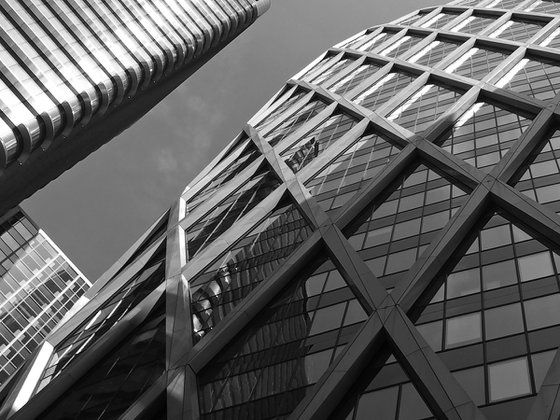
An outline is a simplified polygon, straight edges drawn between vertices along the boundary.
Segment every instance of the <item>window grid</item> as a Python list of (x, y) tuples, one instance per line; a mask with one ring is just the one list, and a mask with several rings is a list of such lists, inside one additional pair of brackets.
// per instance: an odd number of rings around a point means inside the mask
[(376, 134), (369, 134), (362, 137), (317, 175), (305, 184), (325, 211), (336, 209), (343, 205), (367, 182), (376, 176), (399, 152), (400, 148), (393, 145), (382, 137)]
[(539, 24), (531, 23), (520, 21), (511, 21), (506, 23), (503, 27), (498, 29), (495, 36), (499, 38), (514, 41), (522, 42), (526, 42), (542, 29), (543, 25)]
[(340, 95), (344, 95), (360, 84), (362, 82), (375, 73), (381, 68), (377, 65), (373, 64), (367, 64), (361, 66), (350, 74), (331, 87), (332, 91)]
[(428, 84), (414, 94), (406, 101), (397, 108), (389, 115), (388, 119), (416, 133), (421, 133), (431, 125), (436, 119), (453, 105), (462, 95), (458, 92), (450, 90), (444, 87), (432, 84)]
[(531, 96), (541, 100), (549, 100), (555, 97), (560, 86), (560, 67), (552, 64), (528, 59), (524, 59), (498, 82), (498, 86), (507, 88), (517, 92)]
[(488, 18), (477, 16), (472, 16), (467, 18), (463, 21), (458, 23), (456, 27), (451, 31), (456, 32), (461, 32), (470, 34), (475, 35), (484, 30), (489, 26), (494, 23), (495, 20), (492, 18)]
[(401, 72), (396, 72), (394, 73), (390, 73), (378, 81), (371, 87), (367, 89), (357, 96), (353, 101), (373, 111), (382, 105), (387, 102), (399, 92), (408, 86), (415, 78), (414, 76)]
[(393, 58), (398, 58), (406, 53), (416, 45), (424, 39), (418, 36), (406, 35), (384, 51), (380, 53), (381, 55)]
[(480, 102), (472, 106), (459, 120), (441, 147), (445, 150), (459, 157), (468, 163), (487, 172), (489, 172), (519, 138), (526, 128), (531, 124), (531, 120), (522, 116), (488, 103)]
[(228, 351), (218, 355), (198, 376), (201, 419), (211, 419), (218, 413), (225, 418), (246, 418), (262, 416), (266, 412), (269, 417), (283, 416), (291, 412), (325, 371), (338, 353), (356, 333), (367, 316), (342, 277), (329, 261), (320, 262), (321, 266), (308, 274), (299, 276), (255, 318), (253, 322), (228, 345)]
[(508, 55), (501, 52), (486, 49), (476, 48), (472, 48), (465, 56), (467, 57), (457, 69), (452, 65), (451, 69), (445, 70), (451, 72), (478, 80), (482, 79), (486, 76), (508, 57)]
[(460, 44), (453, 43), (449, 42), (439, 41), (434, 41), (429, 45), (429, 49), (425, 49), (415, 55), (412, 60), (408, 60), (417, 64), (426, 66), (430, 67), (434, 67), (444, 59), (452, 52), (458, 48)]

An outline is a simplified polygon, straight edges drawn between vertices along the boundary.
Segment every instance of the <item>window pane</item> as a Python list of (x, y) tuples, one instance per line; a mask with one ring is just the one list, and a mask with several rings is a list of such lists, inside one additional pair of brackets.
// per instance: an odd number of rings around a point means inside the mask
[(487, 339), (491, 339), (521, 332), (523, 331), (523, 323), (521, 306), (518, 302), (514, 304), (490, 309), (485, 311), (485, 331)]
[(355, 420), (370, 420), (373, 412), (380, 419), (394, 419), (396, 414), (398, 387), (392, 387), (382, 390), (368, 393), (361, 396), (359, 402)]
[(447, 319), (446, 328), (446, 347), (450, 347), (467, 344), (480, 341), (481, 337), (481, 316), (479, 312)]
[(490, 398), (490, 402), (492, 402), (527, 394), (531, 393), (527, 360), (526, 358), (522, 358), (496, 363), (489, 366), (489, 376)]
[[(402, 391), (400, 403), (399, 420), (415, 420), (433, 416), (431, 412), (422, 399), (415, 388), (410, 382), (402, 386)], [(371, 412), (370, 417), (371, 419)]]
[(462, 387), (473, 400), (474, 403), (479, 406), (485, 404), (485, 393), (484, 372), (482, 367), (477, 367), (475, 368), (453, 372), (453, 374)]
[(539, 390), (549, 369), (557, 350), (550, 351), (534, 354), (531, 356), (532, 360), (534, 376), (535, 380), (535, 387), (537, 391)]
[(518, 258), (521, 281), (527, 281), (547, 276), (554, 274), (550, 253), (548, 251)]
[(429, 323), (417, 326), (418, 331), (421, 333), (424, 338), (434, 351), (438, 351), (441, 350), (442, 342), (443, 325), (442, 321), (435, 321), (437, 322)]
[(470, 294), (480, 292), (480, 279), (479, 268), (468, 270), (453, 273), (448, 276), (447, 281), (447, 298), (449, 299)]
[(502, 262), (488, 265), (482, 267), (483, 285), (484, 290), (488, 290), (516, 283), (517, 277), (514, 261), (512, 260), (508, 260)]
[(524, 302), (528, 329), (531, 330), (545, 327), (558, 324), (560, 323), (560, 294), (551, 295), (530, 300)]

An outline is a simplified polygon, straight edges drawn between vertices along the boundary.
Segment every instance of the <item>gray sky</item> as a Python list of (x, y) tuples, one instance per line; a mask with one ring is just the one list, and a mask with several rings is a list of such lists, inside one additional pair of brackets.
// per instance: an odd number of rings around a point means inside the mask
[(183, 189), (212, 158), (241, 130), (246, 122), (290, 77), (331, 46), (365, 28), (390, 21), (419, 8), (436, 4), (435, 0), (396, 0), (388, 2), (376, 0), (273, 0), (270, 10), (139, 122), (24, 202), (23, 207), (85, 274), (91, 281), (95, 281), (146, 229), (176, 199)]

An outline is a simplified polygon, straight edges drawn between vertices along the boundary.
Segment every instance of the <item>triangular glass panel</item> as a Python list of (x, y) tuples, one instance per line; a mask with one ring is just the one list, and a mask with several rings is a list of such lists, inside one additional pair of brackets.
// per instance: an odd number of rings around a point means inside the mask
[(556, 65), (541, 61), (524, 58), (506, 74), (503, 78), (498, 81), (497, 86), (512, 90), (542, 100), (549, 100), (555, 97), (560, 88), (560, 67)]
[(504, 418), (508, 405), (502, 408), (498, 405), (517, 398), (516, 408), (521, 419), (526, 417), (560, 342), (557, 333), (560, 329), (560, 257), (528, 233), (498, 214), (494, 214), (474, 236), (469, 237), (457, 252), (458, 256), (451, 259), (444, 270), (431, 284), (426, 291), (421, 304), (410, 313), (418, 329), (433, 349), (438, 352), (478, 406), (492, 405), (491, 418)]
[(244, 170), (260, 156), (260, 154), (253, 142), (248, 140), (244, 147), (246, 147), (240, 156), (220, 173), (212, 179), (210, 183), (203, 188), (186, 202), (186, 212), (187, 214), (191, 213), (201, 204), (206, 201), (211, 197), (223, 186), (233, 179)]
[(543, 28), (543, 24), (532, 21), (531, 22), (516, 20), (510, 20), (495, 31), (491, 36), (498, 38), (521, 42), (527, 42), (539, 31)]
[(141, 271), (115, 293), (101, 304), (98, 310), (94, 313), (55, 347), (52, 355), (40, 379), (36, 393), (61, 373), (74, 360), (81, 354), (88, 351), (90, 347), (107, 333), (113, 325), (135, 308), (140, 302), (161, 284), (165, 281), (165, 247), (162, 248), (146, 265)]
[(459, 16), (459, 13), (453, 13), (447, 12), (445, 13), (441, 13), (435, 16), (425, 23), (425, 24), (420, 25), (425, 28), (438, 29), (443, 27)]
[(295, 174), (310, 163), (332, 145), (336, 142), (357, 124), (357, 119), (352, 116), (338, 111), (308, 134), (299, 140), (286, 150), (281, 153), (281, 156)]
[(299, 128), (312, 118), (322, 111), (327, 107), (327, 103), (320, 99), (313, 99), (301, 109), (284, 121), (277, 127), (273, 130), (265, 135), (265, 137), (273, 147)]
[(529, 11), (541, 13), (546, 13), (554, 15), (560, 14), (560, 4), (558, 1), (550, 0), (543, 0), (539, 1), (536, 1), (529, 6), (525, 11)]
[(420, 256), (451, 218), (455, 212), (466, 200), (466, 193), (435, 172), (421, 164), (416, 170), (403, 176), (401, 185), (383, 201), (364, 211), (345, 231), (349, 241), (377, 277), (381, 279), (388, 289), (392, 289)]
[(468, 17), (464, 20), (458, 23), (452, 30), (452, 32), (461, 32), (475, 35), (484, 30), (496, 21), (492, 18), (488, 18), (480, 16), (473, 15)]
[(509, 56), (503, 52), (475, 47), (471, 49), (464, 55), (456, 61), (453, 65), (446, 69), (447, 72), (454, 73), (475, 79), (480, 80), (486, 76)]
[(273, 111), (255, 126), (256, 130), (262, 131), (266, 130), (268, 126), (276, 121), (283, 119), (281, 115), (290, 109), (290, 107), (303, 98), (308, 92), (297, 90), (287, 98), (281, 97), (282, 104), (280, 105)]
[(421, 36), (405, 35), (386, 49), (380, 53), (380, 55), (395, 58), (400, 57), (406, 53), (416, 45), (424, 39)]
[(399, 146), (393, 145), (389, 140), (369, 130), (326, 167), (307, 182), (306, 186), (324, 210), (328, 212), (336, 209), (348, 202), (355, 192), (372, 179), (394, 159), (400, 150)]
[(522, 192), (532, 199), (546, 206), (556, 213), (560, 213), (560, 172), (559, 168), (560, 160), (560, 130), (555, 130), (549, 137), (543, 147), (534, 153), (530, 160), (531, 163), (519, 181), (516, 185), (516, 189)]
[(222, 255), (199, 275), (189, 282), (191, 291), (191, 302), (193, 322), (194, 340), (198, 341), (212, 329), (260, 283), (270, 277), (295, 250), (308, 238), (312, 231), (309, 225), (295, 205), (284, 199), (272, 213)]
[(429, 127), (434, 121), (458, 101), (462, 94), (454, 90), (451, 90), (445, 87), (433, 84), (427, 84), (412, 95), (389, 115), (388, 119), (413, 132), (419, 134)]
[(256, 173), (235, 191), (227, 197), (210, 212), (200, 219), (193, 225), (188, 228), (186, 232), (187, 252), (187, 258), (191, 259), (215, 239), (256, 206), (281, 184), (274, 172), (269, 168), (267, 164), (263, 164)]
[(409, 85), (416, 78), (413, 75), (402, 72), (393, 72), (383, 77), (357, 96), (353, 101), (373, 111), (375, 110), (388, 101), (398, 93)]
[(70, 388), (66, 391), (48, 408), (41, 415), (41, 419), (97, 418), (119, 418), (166, 370), (166, 360), (165, 302), (161, 302), (152, 312), (143, 323), (134, 330), (120, 343), (103, 357)]
[(367, 318), (366, 313), (340, 274), (330, 261), (320, 257), (318, 261), (294, 278), (289, 286), (269, 303), (224, 350), (202, 370), (198, 377), (201, 419), (228, 418), (277, 418), (289, 415), (324, 373), (342, 349), (354, 336)]
[(459, 157), (468, 163), (488, 173), (519, 138), (532, 121), (527, 117), (485, 102), (478, 102), (467, 111), (443, 137), (444, 141), (441, 147), (445, 150)]
[(448, 41), (436, 40), (420, 51), (407, 61), (426, 66), (433, 67), (439, 63), (445, 58), (452, 52), (456, 50), (460, 44)]
[(541, 46), (551, 48), (559, 48), (560, 46), (560, 28), (558, 28), (550, 34), (543, 40), (540, 43)]
[(336, 93), (342, 95), (350, 91), (373, 74), (380, 69), (380, 66), (373, 64), (366, 64), (361, 66), (345, 77), (338, 82), (333, 86), (329, 89)]
[(421, 396), (414, 383), (408, 376), (405, 371), (392, 355), (385, 365), (386, 356), (378, 355), (377, 359), (363, 372), (360, 379), (343, 402), (334, 413), (334, 418), (343, 418), (351, 420), (368, 420), (373, 418), (387, 420), (414, 420), (433, 419), (434, 415)]

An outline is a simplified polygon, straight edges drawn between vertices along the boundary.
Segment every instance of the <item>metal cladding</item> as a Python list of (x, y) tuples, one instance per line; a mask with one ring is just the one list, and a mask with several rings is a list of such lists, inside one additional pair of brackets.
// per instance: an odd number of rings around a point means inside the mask
[(0, 142), (1, 212), (9, 209), (132, 124), (208, 59), (251, 24), (269, 7), (269, 0), (112, 0), (108, 1), (18, 0), (0, 4)]
[(373, 27), (328, 50), (289, 82), (253, 119), (225, 150), (187, 187), (178, 201), (88, 292), (89, 301), (65, 326), (49, 336), (5, 396), (0, 416), (16, 419), (111, 418), (228, 419), (232, 418), (377, 419), (538, 419), (559, 417), (560, 245), (560, 96), (560, 3), (541, 0), (461, 0), (446, 6), (422, 9), (390, 24)]

